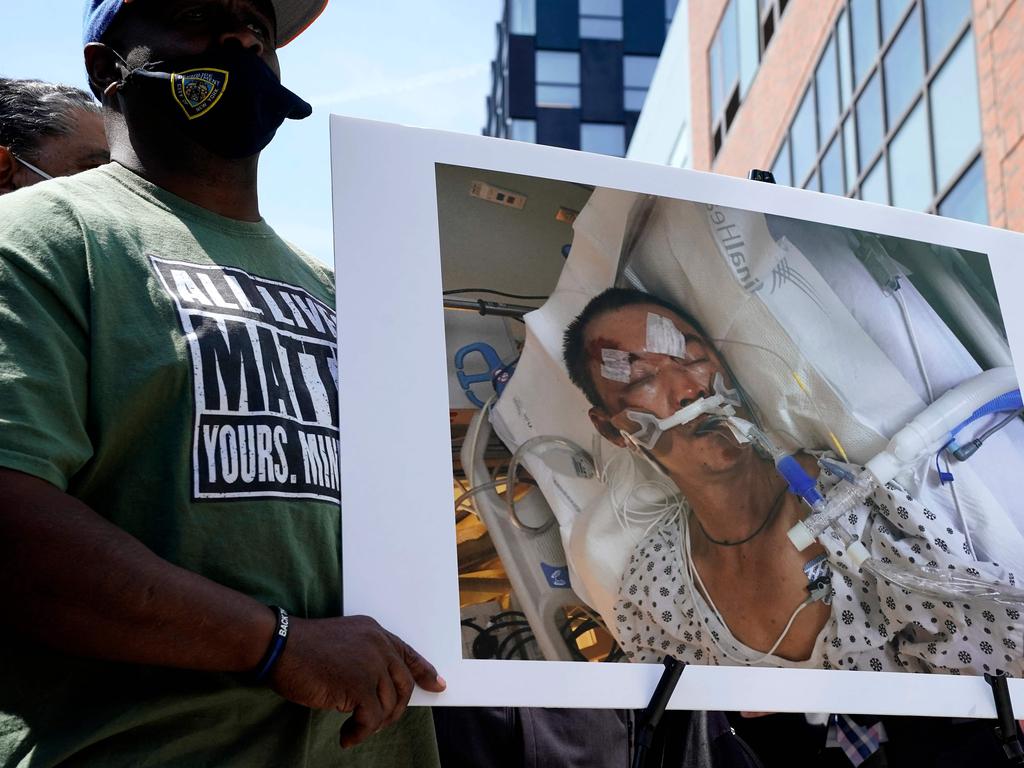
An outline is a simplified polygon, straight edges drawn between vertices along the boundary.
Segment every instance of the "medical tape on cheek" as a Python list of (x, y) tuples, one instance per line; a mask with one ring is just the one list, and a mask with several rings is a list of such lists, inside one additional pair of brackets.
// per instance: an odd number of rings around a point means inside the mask
[(724, 385), (724, 379), (721, 372), (716, 372), (713, 381), (713, 390), (715, 394), (721, 396), (724, 402), (734, 406), (739, 407), (743, 405), (742, 401), (739, 396), (738, 390), (734, 388), (726, 388)]
[(645, 351), (650, 353), (663, 354), (682, 359), (687, 357), (685, 336), (680, 332), (669, 318), (649, 312), (647, 318)]
[(622, 350), (602, 348), (601, 376), (609, 380), (629, 384), (631, 375), (630, 353)]

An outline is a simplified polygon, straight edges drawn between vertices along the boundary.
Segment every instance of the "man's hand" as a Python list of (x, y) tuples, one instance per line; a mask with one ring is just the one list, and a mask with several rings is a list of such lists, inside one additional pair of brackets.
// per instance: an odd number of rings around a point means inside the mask
[(342, 747), (353, 746), (401, 718), (416, 684), (430, 692), (443, 692), (445, 684), (432, 665), (401, 639), (384, 629), (374, 619), (363, 616), (338, 618), (307, 620), (292, 617), (287, 646), (271, 672), (271, 683), (274, 690), (288, 700), (312, 708), (354, 713), (341, 728), (340, 741)]

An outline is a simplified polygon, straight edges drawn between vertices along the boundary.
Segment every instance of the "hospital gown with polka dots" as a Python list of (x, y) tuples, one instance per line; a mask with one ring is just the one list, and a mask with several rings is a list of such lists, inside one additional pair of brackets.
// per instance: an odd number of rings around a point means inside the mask
[[(663, 525), (637, 546), (623, 578), (610, 625), (630, 661), (655, 663), (668, 654), (689, 663), (791, 667), (875, 671), (909, 671), (975, 675), (1002, 670), (1019, 677), (1024, 670), (1024, 624), (1017, 608), (925, 597), (869, 575), (853, 564), (833, 531), (823, 532), (818, 541), (827, 549), (831, 574), (831, 613), (816, 640), (811, 657), (800, 662), (763, 654), (740, 643), (717, 617), (699, 591), (689, 589), (678, 515), (675, 523)], [(899, 487), (891, 483), (876, 490), (843, 521), (849, 531), (857, 535), (873, 557), (885, 563), (922, 565), (979, 577), (990, 582), (1015, 586), (1016, 576), (997, 564), (974, 561), (964, 536), (950, 523), (944, 522)], [(825, 493), (838, 479), (825, 469), (818, 480), (819, 491)]]

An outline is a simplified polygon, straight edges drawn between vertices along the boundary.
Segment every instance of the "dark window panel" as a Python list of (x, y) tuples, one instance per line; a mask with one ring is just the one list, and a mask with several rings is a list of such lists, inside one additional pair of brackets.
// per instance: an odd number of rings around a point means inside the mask
[(937, 184), (940, 190), (951, 181), (953, 176), (976, 150), (981, 141), (980, 112), (973, 36), (967, 33), (932, 81), (930, 92), (931, 114), (935, 155)]
[(626, 0), (623, 4), (623, 37), (625, 54), (636, 54), (659, 55), (665, 40), (665, 13), (666, 9), (664, 0)]
[(925, 76), (920, 15), (916, 6), (893, 42), (884, 59), (883, 67), (885, 79), (885, 100), (889, 125), (894, 125), (909, 106), (911, 102), (920, 89)]
[(536, 11), (537, 45), (540, 48), (569, 50), (579, 48), (579, 0), (543, 0), (537, 3)]
[(938, 206), (938, 212), (942, 215), (982, 224), (988, 224), (988, 216), (983, 163), (980, 156), (972, 164)]
[(871, 78), (857, 101), (856, 112), (858, 147), (858, 153), (861, 171), (865, 168), (868, 163), (872, 161), (876, 152), (880, 148), (885, 131), (879, 73), (876, 72)]
[(510, 117), (532, 119), (536, 114), (535, 91), (536, 72), (535, 67), (535, 51), (534, 38), (530, 36), (509, 35), (509, 73), (508, 92)]
[(630, 143), (638, 121), (640, 114), (641, 113), (628, 111), (624, 113), (624, 121), (626, 132), (626, 145), (628, 149)]
[(593, 40), (581, 40), (581, 54), (582, 119), (586, 121), (605, 122), (618, 122), (622, 121), (623, 101), (623, 68), (622, 43), (617, 41)]
[(539, 144), (575, 149), (580, 149), (580, 111), (573, 109), (542, 109), (537, 109), (537, 116), (536, 137)]
[(924, 0), (924, 6), (926, 35), (929, 67), (935, 66), (941, 55), (953, 42), (955, 34), (970, 15), (971, 9), (971, 0)]
[(879, 48), (878, 29), (878, 22), (876, 0), (850, 0), (851, 25), (855, 83), (859, 83), (863, 80), (875, 59)]

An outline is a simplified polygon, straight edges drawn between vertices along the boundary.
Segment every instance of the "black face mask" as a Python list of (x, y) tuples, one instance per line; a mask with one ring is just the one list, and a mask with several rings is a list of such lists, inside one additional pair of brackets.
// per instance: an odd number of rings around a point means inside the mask
[(214, 154), (229, 159), (245, 158), (256, 154), (268, 145), (285, 119), (304, 119), (312, 113), (312, 106), (282, 85), (274, 73), (257, 55), (238, 46), (212, 50), (197, 56), (148, 63), (130, 71), (124, 80), (124, 97), (129, 100), (138, 98), (159, 122), (174, 127)]

